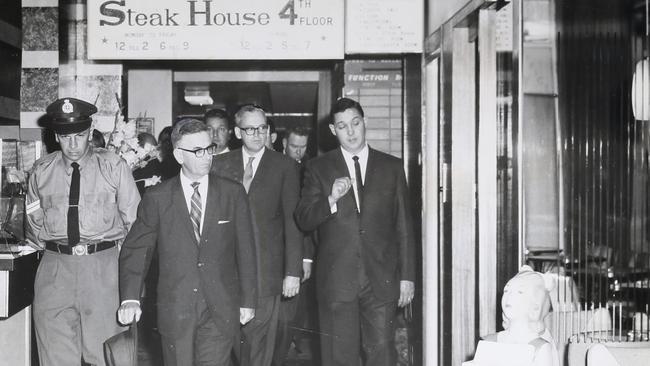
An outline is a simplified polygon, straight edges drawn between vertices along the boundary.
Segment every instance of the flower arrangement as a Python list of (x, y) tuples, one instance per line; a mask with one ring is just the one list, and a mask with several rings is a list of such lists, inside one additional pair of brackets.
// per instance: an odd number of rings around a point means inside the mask
[(114, 152), (124, 159), (132, 170), (142, 168), (148, 164), (151, 160), (159, 158), (159, 151), (157, 146), (146, 143), (142, 146), (139, 145), (137, 135), (137, 123), (135, 120), (129, 121), (116, 121), (115, 126), (109, 138), (107, 145), (107, 149)]

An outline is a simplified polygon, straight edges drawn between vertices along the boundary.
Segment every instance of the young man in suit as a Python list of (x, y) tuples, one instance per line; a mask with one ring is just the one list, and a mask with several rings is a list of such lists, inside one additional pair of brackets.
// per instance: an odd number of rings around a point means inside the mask
[(414, 294), (415, 265), (414, 242), (406, 182), (401, 160), (368, 147), (365, 136), (366, 124), (362, 107), (354, 100), (342, 97), (334, 103), (331, 113), (330, 131), (337, 137), (341, 147), (307, 162), (303, 192), (296, 214), (300, 227), (305, 231), (317, 230), (318, 264), (316, 276), (319, 305), (321, 340), (321, 352), (324, 366), (358, 364), (363, 349), (365, 364), (375, 366), (397, 364), (394, 342), (394, 323), (397, 307), (406, 305), (412, 301)]
[(124, 243), (120, 257), (120, 291), (121, 305), (118, 310), (118, 319), (124, 324), (139, 320), (141, 313), (139, 301), (143, 283), (154, 250), (157, 245), (160, 268), (158, 290), (158, 325), (161, 335), (164, 362), (165, 366), (204, 365), (229, 365), (233, 341), (239, 330), (239, 322), (244, 325), (253, 318), (257, 297), (256, 258), (250, 213), (244, 188), (236, 182), (209, 174), (212, 156), (217, 153), (206, 125), (199, 120), (185, 119), (176, 123), (171, 136), (174, 156), (181, 166), (181, 174), (147, 190), (139, 207), (137, 218)]
[(242, 328), (243, 334), (243, 343), (239, 357), (241, 366), (270, 366), (274, 350), (277, 328), (279, 307), (281, 296), (292, 297), (298, 294), (302, 269), (302, 235), (297, 226), (293, 216), (299, 197), (299, 179), (296, 164), (292, 159), (265, 147), (269, 128), (264, 110), (254, 105), (243, 105), (235, 115), (235, 136), (243, 142), (242, 148), (214, 157), (212, 170), (216, 173), (241, 182), (247, 191), (252, 214), (258, 262), (258, 300), (255, 319)]

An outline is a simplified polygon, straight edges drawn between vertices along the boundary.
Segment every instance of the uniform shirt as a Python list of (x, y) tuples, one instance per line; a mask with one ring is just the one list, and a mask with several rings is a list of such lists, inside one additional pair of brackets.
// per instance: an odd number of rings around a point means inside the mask
[[(124, 160), (105, 149), (94, 149), (90, 147), (88, 153), (77, 162), (80, 167), (79, 222), (80, 244), (119, 240), (123, 239), (135, 220), (140, 197), (130, 169)], [(36, 162), (29, 180), (28, 191), (26, 196), (27, 232), (28, 238), (42, 247), (44, 241), (53, 241), (67, 246), (67, 215), (69, 203), (69, 194), (73, 168), (59, 150), (46, 156)]]

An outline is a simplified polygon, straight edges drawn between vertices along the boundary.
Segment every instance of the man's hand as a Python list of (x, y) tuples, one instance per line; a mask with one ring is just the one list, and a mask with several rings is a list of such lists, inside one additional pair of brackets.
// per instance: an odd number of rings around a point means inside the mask
[(304, 282), (308, 280), (311, 277), (312, 265), (314, 263), (310, 262), (303, 261), (303, 275), (302, 282)]
[(130, 301), (122, 304), (118, 309), (118, 319), (121, 324), (126, 325), (131, 324), (135, 319), (135, 322), (139, 321), (142, 313), (139, 303)]
[(333, 184), (330, 196), (327, 198), (331, 206), (335, 203), (349, 191), (352, 186), (352, 180), (348, 177), (342, 177), (336, 179)]
[(244, 325), (254, 318), (255, 314), (255, 310), (251, 308), (240, 308), (240, 321), (241, 325)]
[(286, 298), (292, 297), (298, 294), (300, 285), (300, 277), (290, 276), (286, 276), (284, 280), (283, 281), (283, 296), (288, 297)]
[(410, 281), (402, 280), (400, 283), (400, 296), (398, 302), (398, 307), (403, 307), (409, 304), (413, 300), (415, 289), (414, 282)]

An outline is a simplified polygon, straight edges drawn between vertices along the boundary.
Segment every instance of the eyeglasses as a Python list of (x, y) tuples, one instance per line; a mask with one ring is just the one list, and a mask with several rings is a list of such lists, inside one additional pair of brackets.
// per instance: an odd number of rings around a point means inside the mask
[(217, 154), (217, 146), (216, 144), (212, 144), (204, 148), (201, 148), (193, 150), (186, 149), (178, 147), (177, 148), (184, 151), (194, 153), (194, 154), (197, 158), (201, 158), (206, 154), (212, 156)]
[(255, 134), (256, 131), (259, 135), (264, 134), (268, 131), (269, 127), (268, 125), (261, 125), (257, 127), (247, 127), (245, 128), (241, 127), (237, 127), (241, 130), (247, 135), (251, 136)]

